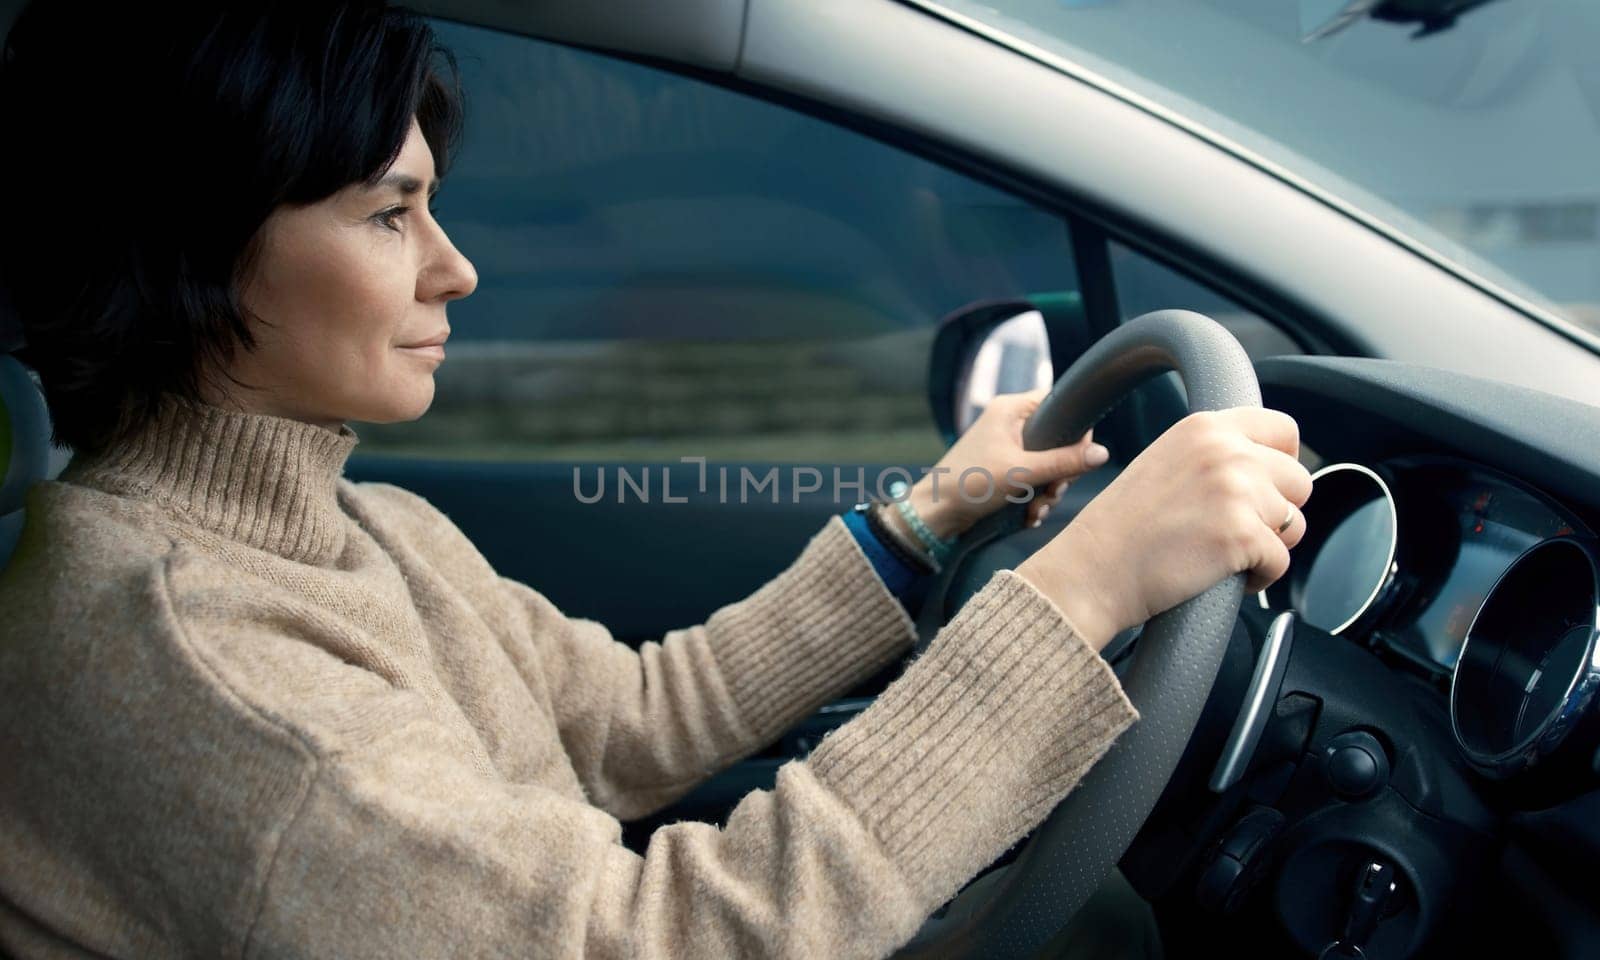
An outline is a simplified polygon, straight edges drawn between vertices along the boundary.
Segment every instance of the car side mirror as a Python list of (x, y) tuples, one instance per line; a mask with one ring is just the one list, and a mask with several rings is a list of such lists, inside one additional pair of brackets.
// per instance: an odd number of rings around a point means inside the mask
[(983, 301), (959, 309), (942, 320), (930, 356), (929, 395), (934, 419), (947, 445), (951, 443), (972, 424), (996, 395), (1051, 386), (1057, 374), (1090, 342), (1079, 295), (1075, 292), (1018, 299)]

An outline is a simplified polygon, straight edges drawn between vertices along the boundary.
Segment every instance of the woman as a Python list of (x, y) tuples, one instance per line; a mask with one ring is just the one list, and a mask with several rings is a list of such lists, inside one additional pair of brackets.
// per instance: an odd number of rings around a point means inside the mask
[[(1149, 448), (1051, 543), (1013, 572), (1000, 572), (868, 711), (739, 805), (723, 828), (682, 822), (657, 831), (642, 857), (621, 846), (618, 821), (656, 810), (908, 650), (911, 624), (885, 582), (919, 563), (918, 530), (890, 509), (872, 531), (831, 519), (789, 568), (750, 597), (636, 652), (494, 571), (448, 519), (412, 493), (340, 477), (356, 438), (345, 422), (413, 420), (429, 408), (451, 301), (471, 294), (476, 276), (427, 209), (456, 137), (459, 111), (452, 70), (421, 21), (367, 1), (153, 9), (145, 5), (35, 5), (12, 30), (0, 79), (2, 121), (29, 141), (6, 152), (5, 288), (18, 307), (61, 441), (78, 451), (62, 480), (33, 488), (24, 537), (0, 593), (0, 947), (17, 956), (307, 955), (884, 956), (1059, 801), (1136, 715), (1098, 651), (1115, 634), (1241, 570), (1257, 589), (1283, 573), (1310, 487), (1287, 416), (1242, 410), (1188, 418)], [(1090, 442), (1025, 454), (1018, 433), (1037, 396), (999, 401), (941, 462), (944, 467), (1028, 468), (1046, 507), (1065, 481), (1105, 458)], [(925, 480), (910, 499), (929, 536), (951, 537), (1000, 504), (935, 495)]]

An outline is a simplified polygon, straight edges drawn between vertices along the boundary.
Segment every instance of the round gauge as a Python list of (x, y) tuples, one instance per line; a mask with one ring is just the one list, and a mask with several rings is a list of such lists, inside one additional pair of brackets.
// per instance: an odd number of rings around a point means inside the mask
[(1288, 576), (1259, 596), (1262, 607), (1292, 607), (1306, 623), (1336, 635), (1375, 617), (1389, 593), (1397, 572), (1396, 559), (1399, 548), (1399, 515), (1390, 485), (1379, 472), (1359, 464), (1341, 463), (1324, 467), (1313, 474), (1313, 494), (1304, 507), (1307, 533), (1296, 547)]
[(1520, 555), (1494, 584), (1467, 632), (1452, 680), (1450, 707), (1454, 735), (1467, 758), (1485, 772), (1496, 775), (1515, 773), (1556, 749), (1577, 722), (1600, 683), (1600, 664), (1595, 663), (1596, 641), (1600, 634), (1600, 566), (1592, 540), (1563, 537), (1539, 542)]

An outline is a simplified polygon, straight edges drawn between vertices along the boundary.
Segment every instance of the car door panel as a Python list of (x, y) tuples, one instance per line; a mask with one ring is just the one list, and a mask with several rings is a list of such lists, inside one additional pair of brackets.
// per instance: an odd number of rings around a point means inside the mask
[[(602, 621), (618, 638), (636, 645), (671, 628), (703, 622), (716, 608), (746, 596), (790, 564), (830, 516), (849, 509), (863, 494), (842, 483), (838, 500), (832, 488), (832, 470), (851, 483), (859, 470), (869, 496), (896, 477), (919, 475), (917, 466), (826, 465), (815, 468), (822, 488), (806, 492), (813, 475), (800, 475), (801, 484), (789, 482), (800, 464), (708, 464), (706, 494), (698, 493), (698, 463), (584, 465), (542, 462), (494, 463), (367, 456), (351, 458), (349, 478), (391, 483), (421, 495), (455, 522), (500, 574), (533, 586), (569, 615)], [(754, 494), (748, 484), (741, 503), (740, 470), (759, 480), (775, 473), (778, 483)], [(605, 497), (590, 504), (578, 499), (575, 480), (586, 498), (595, 495), (600, 472), (605, 476)], [(718, 475), (724, 469), (729, 482), (726, 501), (719, 493)], [(634, 490), (648, 476), (648, 502)], [(619, 489), (618, 470), (626, 472), (632, 483)]]

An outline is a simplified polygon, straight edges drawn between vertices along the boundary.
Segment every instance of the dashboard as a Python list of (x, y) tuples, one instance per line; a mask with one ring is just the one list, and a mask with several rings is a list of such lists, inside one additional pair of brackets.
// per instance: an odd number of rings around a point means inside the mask
[[(1425, 537), (1409, 553), (1414, 559), (1412, 595), (1398, 600), (1391, 621), (1376, 632), (1377, 639), (1391, 648), (1445, 669), (1454, 669), (1468, 631), (1495, 584), (1528, 549), (1551, 538), (1593, 535), (1578, 517), (1554, 501), (1508, 477), (1466, 464), (1422, 461), (1391, 465), (1403, 479), (1397, 494), (1403, 503), (1426, 503), (1416, 509), (1420, 522), (1402, 525), (1401, 537)], [(1424, 517), (1435, 512), (1443, 522), (1430, 524)]]
[[(1156, 896), (1192, 881), (1198, 906), (1189, 922), (1197, 943), (1220, 928), (1210, 918), (1234, 908), (1243, 919), (1224, 928), (1235, 939), (1269, 929), (1234, 953), (1279, 956), (1591, 956), (1600, 940), (1600, 899), (1571, 882), (1600, 852), (1600, 574), (1595, 537), (1600, 517), (1600, 408), (1446, 371), (1384, 360), (1285, 356), (1256, 363), (1264, 404), (1295, 416), (1315, 483), (1305, 510), (1308, 528), (1283, 579), (1240, 611), (1240, 623), (1200, 727), (1174, 778), (1170, 816), (1144, 831), (1122, 866), (1138, 890)], [(1232, 762), (1239, 731), (1257, 733), (1248, 762)], [(1173, 882), (1171, 863), (1196, 862), (1193, 872)]]
[(1303, 623), (1370, 650), (1401, 672), (1415, 676), (1447, 698), (1450, 729), (1458, 753), (1486, 780), (1514, 780), (1557, 769), (1578, 774), (1571, 788), (1588, 787), (1600, 731), (1593, 700), (1600, 685), (1600, 553), (1595, 534), (1600, 470), (1590, 438), (1600, 435), (1600, 411), (1528, 391), (1404, 365), (1370, 361), (1293, 358), (1261, 364), (1265, 402), (1295, 415), (1316, 464), (1313, 493), (1306, 506), (1307, 534), (1293, 552), (1290, 572), (1256, 599), (1268, 611), (1294, 610)]
[(1600, 569), (1592, 531), (1575, 513), (1518, 480), (1470, 462), (1440, 457), (1411, 457), (1376, 464), (1334, 463), (1314, 470), (1314, 492), (1305, 507), (1308, 535), (1296, 548), (1291, 572), (1257, 599), (1265, 610), (1294, 609), (1305, 623), (1397, 657), (1431, 675), (1447, 677), (1453, 733), (1463, 755), (1487, 777), (1512, 776), (1561, 748), (1571, 727), (1588, 713), (1593, 695), (1591, 668), (1600, 631)]
[(1375, 464), (1341, 463), (1324, 465), (1314, 471), (1314, 495), (1306, 505), (1308, 536), (1295, 551), (1294, 571), (1257, 599), (1264, 609), (1295, 608), (1310, 625), (1382, 646), (1439, 675), (1453, 672), (1469, 629), (1495, 584), (1524, 552), (1543, 541), (1561, 537), (1593, 537), (1592, 531), (1575, 513), (1516, 479), (1465, 460), (1442, 457), (1410, 457)]
[[(1573, 933), (1592, 913), (1544, 897), (1573, 859), (1586, 869), (1600, 851), (1600, 569), (1595, 538), (1600, 512), (1600, 409), (1509, 385), (1394, 361), (1329, 357), (1280, 357), (1256, 362), (1263, 402), (1296, 418), (1315, 489), (1305, 508), (1308, 524), (1286, 575), (1243, 609), (1201, 719), (1159, 805), (1119, 865), (1141, 896), (1165, 903), (1193, 899), (1189, 915), (1174, 921), (1204, 943), (1222, 931), (1239, 955), (1325, 957), (1357, 924), (1370, 933), (1363, 956), (1381, 958), (1478, 955), (1504, 931), (1554, 930), (1587, 947), (1600, 941), (1600, 925)], [(1014, 566), (1053, 534), (1041, 528), (1001, 539), (960, 572), (944, 602), (951, 614), (1001, 567)], [(1126, 671), (1142, 654), (1136, 630), (1105, 648), (1114, 670)], [(1069, 487), (1062, 514), (1079, 509), (1107, 479), (1090, 476)], [(1496, 903), (1525, 888), (1542, 894), (1501, 910), (1467, 910), (1463, 903)], [(1522, 956), (1563, 956), (1519, 941)]]

